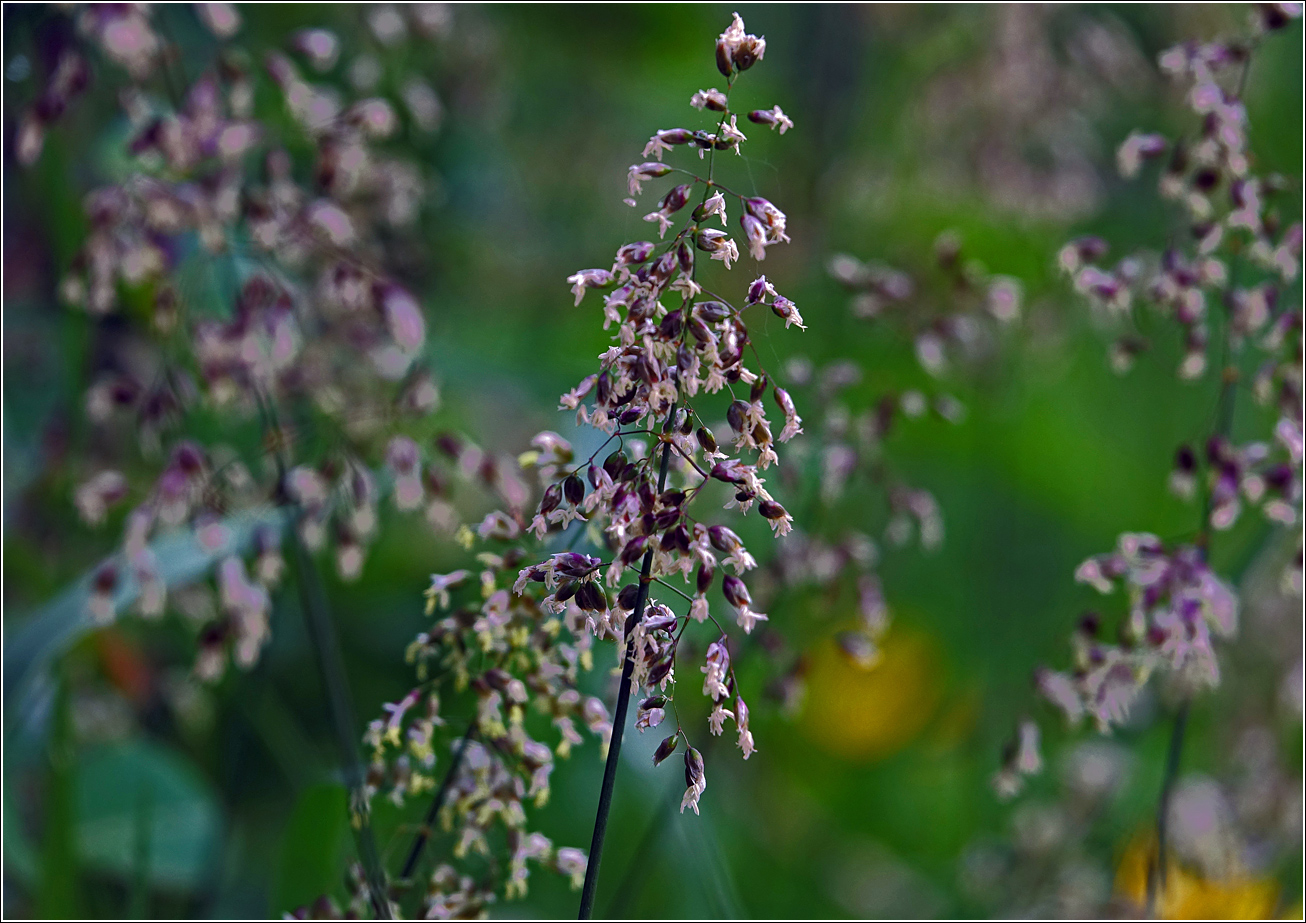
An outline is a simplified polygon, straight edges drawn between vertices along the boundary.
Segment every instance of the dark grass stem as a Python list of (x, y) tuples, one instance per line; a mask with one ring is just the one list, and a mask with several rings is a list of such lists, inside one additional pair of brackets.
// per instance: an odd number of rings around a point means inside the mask
[[(653, 550), (650, 546), (643, 559), (636, 603), (625, 624), (626, 646), (610, 744), (606, 760), (580, 904), (578, 918), (585, 921), (591, 918), (597, 889), (598, 877), (624, 729), (629, 705), (631, 680), (634, 664), (634, 629), (642, 619), (649, 594)], [(671, 443), (667, 441), (663, 446), (657, 489), (659, 493), (663, 491), (668, 473)], [(668, 414), (663, 430), (664, 434), (669, 432), (676, 414), (675, 407)]]
[(471, 739), (475, 736), (477, 725), (473, 720), (453, 753), (451, 763), (433, 798), (422, 825), (419, 829), (401, 871), (400, 879), (406, 881), (410, 880), (417, 867), (425, 847), (429, 840), (440, 810), (444, 803)]

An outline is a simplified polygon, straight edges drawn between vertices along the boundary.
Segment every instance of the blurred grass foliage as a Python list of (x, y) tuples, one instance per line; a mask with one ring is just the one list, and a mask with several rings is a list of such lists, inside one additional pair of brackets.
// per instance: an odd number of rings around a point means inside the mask
[[(747, 156), (722, 159), (723, 180), (739, 190), (762, 189), (789, 214), (793, 245), (772, 249), (764, 271), (802, 310), (810, 329), (783, 338), (774, 319), (754, 331), (768, 368), (800, 354), (818, 364), (848, 358), (864, 371), (848, 402), (929, 384), (903, 334), (855, 319), (824, 263), (838, 251), (928, 274), (937, 235), (956, 230), (969, 257), (1024, 283), (1027, 318), (984, 363), (949, 374), (946, 385), (969, 409), (961, 425), (920, 420), (892, 435), (889, 461), (938, 496), (948, 531), (938, 553), (886, 548), (881, 572), (896, 622), (879, 668), (861, 674), (835, 654), (832, 638), (852, 609), (795, 597), (770, 610), (771, 625), (811, 656), (809, 697), (795, 719), (754, 705), (758, 755), (710, 754), (703, 817), (677, 815), (678, 771), (648, 765), (654, 740), (632, 740), (618, 785), (598, 908), (636, 917), (984, 914), (992, 908), (959, 886), (960, 858), (968, 845), (1008, 836), (1012, 814), (987, 787), (1003, 742), (1034, 701), (1028, 677), (1038, 662), (1064, 662), (1068, 629), (1095, 597), (1070, 579), (1077, 563), (1132, 528), (1174, 537), (1192, 533), (1195, 512), (1164, 491), (1174, 446), (1202, 432), (1213, 411), (1216, 383), (1175, 380), (1180, 344), (1157, 330), (1155, 349), (1125, 378), (1107, 369), (1106, 338), (1053, 271), (1056, 249), (1073, 234), (1097, 233), (1125, 247), (1163, 237), (1170, 217), (1147, 186), (1125, 184), (1113, 174), (1113, 148), (1133, 126), (1175, 131), (1173, 97), (1148, 64), (1168, 44), (1241, 26), (1242, 8), (1111, 4), (1053, 8), (743, 4), (738, 11), (768, 42), (766, 59), (739, 84), (746, 107), (781, 105), (798, 126), (782, 139), (752, 125)], [(446, 395), (439, 423), (513, 456), (543, 427), (586, 443), (555, 404), (608, 344), (592, 300), (574, 309), (563, 278), (577, 268), (603, 264), (617, 243), (650, 236), (637, 211), (623, 205), (624, 175), (652, 131), (685, 122), (691, 92), (718, 82), (709, 49), (731, 6), (460, 6), (439, 91), (448, 109), (443, 131), (418, 154), (441, 179), (411, 268), (429, 313), (432, 366)], [(295, 599), (283, 591), (274, 602), (273, 639), (257, 667), (166, 707), (163, 691), (181, 685), (192, 656), (186, 632), (129, 618), (107, 630), (146, 676), (143, 692), (115, 677), (101, 645), (73, 638), (31, 714), (5, 719), (5, 913), (259, 915), (284, 912), (324, 891), (341, 897), (349, 841), (320, 692)], [(6, 641), (111, 549), (122, 520), (95, 532), (78, 523), (70, 499), (91, 450), (78, 408), (95, 360), (96, 323), (57, 304), (54, 290), (83, 232), (82, 193), (122, 172), (122, 126), (97, 122), (107, 91), (97, 85), (56, 130), (30, 173), (5, 160), (4, 600)], [(459, 547), (401, 523), (386, 529), (357, 584), (327, 583), (361, 714), (408, 690), (403, 648), (423, 625), (421, 592), (429, 574), (463, 566)], [(1061, 66), (1084, 29), (1107, 30), (1142, 76), (1106, 73), (1065, 106), (1073, 131), (1048, 143), (988, 93), (1003, 28), (1029, 15)], [(1263, 166), (1301, 178), (1301, 25), (1255, 60), (1249, 99), (1253, 140)], [(1097, 821), (1084, 847), (1109, 864), (1154, 810), (1168, 730), (1145, 717), (1119, 735), (1139, 768)], [(1088, 166), (1080, 207), (1058, 211), (1001, 197), (983, 162), (993, 138), (1020, 155), (1012, 166), (1041, 182), (1058, 169), (1048, 150), (1069, 144)], [(559, 844), (587, 844), (602, 763), (588, 743), (558, 768), (539, 827)], [(336, 25), (350, 50), (349, 12), (320, 5), (242, 7), (250, 44), (275, 45), (299, 25)], [(5, 138), (33, 88), (10, 65), (29, 48), (41, 12), (5, 6)], [(1196, 705), (1185, 767), (1217, 771), (1224, 746), (1219, 694)], [(570, 916), (577, 900), (562, 882), (537, 874), (526, 902), (492, 908), (495, 915)], [(883, 529), (884, 514), (868, 487), (830, 511), (823, 528)], [(400, 858), (419, 815), (382, 805), (375, 822), (391, 867)], [(1266, 534), (1246, 521), (1216, 546), (1219, 568), (1240, 573)], [(206, 39), (188, 10), (167, 8), (192, 78), (208, 59)], [(1300, 903), (1300, 857), (1278, 872), (1282, 901)], [(1255, 881), (1220, 900), (1261, 900), (1269, 886)], [(973, 87), (961, 119), (946, 114), (959, 84)], [(768, 677), (753, 663), (740, 676), (755, 698)], [(603, 649), (592, 685), (600, 692), (615, 655)], [(1053, 797), (1055, 772), (1033, 781), (1033, 798)], [(388, 80), (424, 62), (386, 60)], [(1300, 747), (1300, 728), (1284, 730), (1286, 752)], [(20, 669), (5, 652), (5, 689)], [(1240, 405), (1234, 433), (1256, 411)]]

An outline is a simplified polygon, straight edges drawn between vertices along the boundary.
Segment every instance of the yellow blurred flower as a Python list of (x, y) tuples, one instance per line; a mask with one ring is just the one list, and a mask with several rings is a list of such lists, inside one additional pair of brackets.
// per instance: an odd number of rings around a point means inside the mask
[(834, 754), (850, 759), (873, 760), (891, 755), (919, 735), (937, 709), (942, 691), (939, 660), (934, 646), (925, 635), (893, 627), (881, 641), (881, 657), (869, 668), (857, 664), (829, 637), (812, 650), (800, 723), (813, 742)]
[[(1279, 899), (1279, 885), (1271, 878), (1257, 878), (1244, 874), (1234, 874), (1222, 879), (1208, 879), (1183, 866), (1171, 854), (1164, 886), (1157, 895), (1155, 913), (1159, 919), (1273, 919)], [(1149, 869), (1156, 856), (1155, 836), (1138, 836), (1130, 843), (1118, 867), (1115, 885), (1117, 894), (1142, 913), (1146, 906)]]

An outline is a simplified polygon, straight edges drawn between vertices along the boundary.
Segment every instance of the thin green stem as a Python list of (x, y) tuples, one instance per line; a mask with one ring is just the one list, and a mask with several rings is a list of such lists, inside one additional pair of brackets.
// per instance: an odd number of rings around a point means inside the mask
[(1154, 916), (1156, 902), (1166, 883), (1168, 864), (1167, 860), (1168, 816), (1172, 792), (1178, 774), (1190, 707), (1190, 699), (1185, 699), (1177, 712), (1168, 749), (1166, 768), (1159, 800), (1156, 819), (1158, 843), (1156, 862), (1148, 877), (1147, 900), (1147, 917)]
[[(1169, 743), (1167, 759), (1156, 815), (1157, 852), (1147, 878), (1146, 905), (1147, 916), (1154, 916), (1157, 902), (1166, 883), (1168, 867), (1168, 819), (1171, 796), (1178, 774), (1192, 698), (1185, 696), (1176, 713)], [(1225, 308), (1221, 329), (1219, 370), (1221, 385), (1217, 399), (1212, 435), (1222, 440), (1228, 438), (1232, 432), (1239, 376), (1230, 338), (1231, 317), (1228, 305), (1235, 287), (1237, 263), (1231, 263), (1223, 300)], [(1214, 487), (1210, 476), (1215, 472), (1207, 472), (1201, 505), (1201, 519), (1194, 543), (1205, 561), (1209, 561), (1211, 540)], [(1250, 54), (1243, 69), (1238, 92), (1242, 95), (1250, 62)]]
[(299, 535), (297, 523), (288, 530), (289, 542), (295, 562), (296, 582), (318, 667), (327, 695), (328, 710), (333, 724), (346, 785), (350, 795), (351, 824), (365, 877), (369, 900), (378, 919), (391, 919), (385, 875), (368, 816), (364, 792), (364, 773), (357, 745), (354, 712), (337, 637), (332, 624), (324, 590), (314, 563)]
[[(299, 533), (299, 520), (304, 512), (297, 508), (297, 514), (287, 531), (295, 566), (296, 584), (320, 676), (326, 691), (328, 710), (336, 736), (342, 770), (350, 798), (351, 826), (374, 913), (378, 919), (391, 919), (386, 878), (369, 819), (364, 788), (364, 772), (357, 744), (356, 721), (342, 657), (319, 573)], [(281, 430), (277, 412), (271, 395), (258, 399), (265, 432), (274, 433), (280, 438)], [(284, 493), (288, 466), (282, 450), (273, 453), (278, 471), (278, 497), (283, 504), (294, 505)]]

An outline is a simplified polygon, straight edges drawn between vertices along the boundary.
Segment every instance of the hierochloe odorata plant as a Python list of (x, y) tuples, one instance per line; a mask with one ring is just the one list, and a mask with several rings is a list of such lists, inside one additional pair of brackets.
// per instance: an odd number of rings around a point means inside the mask
[[(240, 12), (228, 3), (165, 7), (130, 4), (69, 5), (43, 13), (52, 48), (49, 81), (23, 118), (15, 151), (23, 164), (39, 159), (47, 133), (93, 78), (115, 90), (125, 135), (124, 169), (85, 199), (88, 233), (61, 285), (63, 298), (92, 318), (95, 375), (84, 401), (94, 449), (74, 500), (86, 523), (104, 525), (117, 505), (130, 504), (120, 551), (94, 573), (87, 614), (93, 623), (107, 623), (133, 609), (145, 618), (180, 611), (197, 632), (196, 675), (215, 681), (232, 658), (243, 670), (255, 665), (269, 637), (273, 590), (285, 569), (281, 547), (286, 540), (342, 755), (371, 909), (387, 916), (384, 877), (366, 820), (355, 729), (335, 637), (312, 551), (331, 543), (342, 579), (356, 578), (381, 522), (378, 504), (388, 490), (401, 510), (425, 509), (437, 526), (452, 515), (435, 479), (423, 478), (421, 439), (439, 395), (420, 359), (427, 331), (422, 309), (389, 258), (419, 217), (428, 180), (419, 166), (386, 152), (388, 142), (404, 134), (415, 140), (439, 126), (440, 100), (420, 75), (392, 73), (366, 48), (395, 50), (404, 43), (438, 41), (449, 31), (450, 11), (439, 4), (375, 5), (362, 14), (357, 37), (315, 28), (296, 31), (286, 49), (257, 49), (243, 39)], [(213, 563), (214, 584), (168, 580), (158, 541), (185, 531)], [(171, 40), (174, 25), (193, 15), (211, 36), (200, 54)], [(344, 52), (347, 93), (315, 78), (334, 69)], [(400, 85), (394, 103), (382, 93), (386, 77)]]
[[(794, 124), (779, 107), (746, 112), (730, 108), (737, 77), (762, 59), (767, 45), (736, 16), (716, 43), (716, 61), (726, 87), (698, 90), (689, 102), (711, 118), (710, 127), (660, 129), (628, 172), (628, 204), (634, 206), (646, 183), (665, 177), (682, 180), (664, 193), (644, 219), (658, 228), (658, 240), (624, 244), (609, 267), (583, 270), (568, 277), (578, 307), (592, 290), (601, 296), (604, 328), (613, 328), (613, 345), (599, 356), (598, 369), (561, 398), (561, 407), (606, 436), (597, 450), (581, 459), (557, 433), (541, 432), (522, 461), (538, 473), (543, 495), (533, 515), (514, 508), (488, 515), (478, 530), (481, 539), (513, 544), (529, 535), (538, 541), (580, 522), (567, 549), (541, 558), (534, 543), (479, 555), (480, 571), (462, 570), (432, 578), (431, 608), (449, 612), (409, 650), (423, 668), (451, 678), (455, 691), (470, 686), (477, 696), (476, 715), (453, 756), (430, 812), (458, 830), (456, 857), (470, 850), (492, 855), (485, 835), (495, 822), (505, 827), (511, 854), (507, 868), (480, 880), (442, 864), (431, 881), (427, 913), (442, 916), (478, 909), (494, 898), (499, 877), (509, 898), (524, 891), (529, 859), (583, 879), (581, 916), (590, 915), (629, 702), (637, 696), (635, 727), (641, 731), (676, 722), (653, 756), (659, 764), (683, 746), (686, 787), (680, 808), (697, 811), (707, 785), (704, 760), (676, 713), (679, 644), (691, 627), (712, 624), (704, 662), (697, 670), (712, 705), (708, 731), (718, 736), (732, 720), (744, 758), (755, 752), (747, 702), (734, 677), (731, 633), (709, 604), (708, 593), (718, 582), (737, 626), (745, 635), (768, 616), (756, 610), (742, 575), (757, 563), (731, 527), (707, 522), (697, 510), (724, 489), (727, 509), (759, 513), (780, 536), (790, 530), (790, 514), (767, 492), (761, 472), (778, 461), (776, 446), (801, 433), (801, 421), (790, 397), (757, 364), (747, 325), (757, 312), (769, 310), (789, 325), (804, 326), (797, 308), (764, 276), (757, 276), (733, 299), (712, 289), (701, 273), (703, 255), (729, 269), (741, 259), (741, 245), (758, 262), (774, 244), (788, 242), (785, 214), (764, 198), (737, 193), (717, 180), (719, 159), (738, 154), (745, 139), (740, 119), (785, 132)], [(522, 799), (546, 797), (554, 750), (563, 757), (578, 740), (575, 718), (607, 741), (607, 757), (588, 865), (583, 852), (558, 848), (526, 827)], [(415, 689), (372, 728), (377, 786), (398, 797), (433, 786), (431, 732), (442, 720), (433, 681)], [(613, 639), (623, 654), (614, 716), (576, 689), (577, 670), (588, 667), (593, 639)], [(552, 748), (529, 737), (525, 725), (528, 704), (550, 717), (561, 741)], [(706, 404), (724, 391), (729, 436), (718, 441)], [(680, 149), (697, 154), (704, 171), (674, 165), (662, 159)], [(781, 411), (774, 432), (765, 404), (769, 397)], [(595, 554), (572, 550), (582, 538), (595, 545)], [(737, 220), (740, 242), (727, 230)]]
[[(1192, 696), (1219, 684), (1221, 674), (1213, 639), (1233, 636), (1238, 626), (1237, 575), (1219, 576), (1210, 561), (1213, 534), (1231, 528), (1245, 507), (1258, 509), (1274, 528), (1269, 542), (1294, 545), (1281, 592), (1300, 597), (1302, 586), (1300, 530), (1303, 441), (1300, 265), (1303, 230), (1283, 192), (1299, 196), (1301, 179), (1259, 175), (1248, 142), (1244, 93), (1258, 45), (1301, 13), (1301, 4), (1260, 4), (1252, 14), (1252, 33), (1235, 40), (1185, 43), (1162, 53), (1159, 67), (1182, 86), (1187, 107), (1196, 118), (1187, 134), (1174, 139), (1135, 131), (1120, 145), (1117, 164), (1126, 178), (1137, 176), (1149, 160), (1165, 160), (1158, 181), (1162, 198), (1178, 204), (1177, 231), (1160, 254), (1140, 250), (1110, 267), (1102, 264), (1109, 246), (1100, 238), (1080, 238), (1061, 250), (1060, 265), (1094, 307), (1131, 330), (1118, 337), (1111, 356), (1120, 372), (1149, 344), (1137, 334), (1132, 312), (1138, 303), (1177, 324), (1185, 349), (1179, 376), (1197, 380), (1214, 368), (1220, 383), (1210, 431), (1178, 450), (1170, 488), (1200, 504), (1198, 527), (1190, 539), (1167, 542), (1149, 533), (1122, 533), (1114, 551), (1090, 558), (1078, 568), (1075, 578), (1104, 594), (1124, 590), (1126, 609), (1113, 633), (1096, 612), (1082, 618), (1073, 639), (1075, 665), (1065, 673), (1042, 668), (1036, 675), (1037, 688), (1075, 725), (1087, 716), (1102, 733), (1128, 720), (1132, 704), (1150, 677), (1157, 676), (1178, 705), (1158, 814), (1156, 850), (1148, 887), (1148, 904), (1153, 904), (1166, 881), (1166, 818)], [(1025, 721), (995, 782), (1000, 792), (1009, 796), (1020, 789), (1022, 776), (1040, 769), (1037, 725)], [(1241, 390), (1266, 409), (1244, 415), (1252, 431), (1235, 441), (1235, 403)]]
[[(240, 15), (226, 4), (199, 4), (197, 13), (218, 40), (212, 60), (184, 87), (179, 52), (157, 32), (155, 19), (175, 14), (127, 5), (74, 10), (77, 31), (132, 77), (119, 92), (129, 126), (130, 174), (86, 197), (89, 233), (61, 287), (66, 301), (107, 322), (85, 408), (96, 438), (91, 471), (73, 498), (86, 522), (99, 526), (117, 504), (128, 503), (123, 560), (102, 568), (90, 606), (96, 620), (115, 617), (115, 590), (128, 573), (140, 585), (136, 607), (146, 617), (164, 612), (169, 590), (156, 578), (149, 543), (157, 533), (186, 525), (217, 546), (231, 514), (279, 503), (296, 508), (299, 535), (312, 550), (331, 543), (342, 579), (356, 578), (379, 525), (378, 504), (384, 487), (401, 510), (419, 509), (430, 499), (416, 440), (439, 395), (419, 361), (427, 327), (419, 303), (386, 267), (384, 242), (412, 227), (426, 183), (418, 166), (385, 153), (384, 142), (399, 133), (429, 131), (433, 90), (410, 77), (407, 111), (374, 93), (378, 74), (356, 74), (356, 101), (305, 78), (293, 57), (272, 49), (257, 63), (237, 41)], [(257, 529), (251, 570), (237, 555), (219, 562), (217, 605), (179, 597), (203, 616), (197, 672), (210, 679), (222, 673), (230, 650), (241, 667), (253, 665), (267, 639), (268, 593), (282, 572), (277, 525)], [(341, 40), (323, 28), (295, 34), (294, 51), (313, 71), (324, 72), (340, 56)], [(447, 10), (413, 6), (383, 43), (435, 37), (448, 28)], [(264, 451), (244, 457), (232, 444), (247, 437), (252, 423)], [(254, 105), (263, 83), (291, 119)], [(194, 436), (216, 413), (222, 422), (217, 441)], [(59, 60), (83, 60), (90, 50), (70, 45)]]

